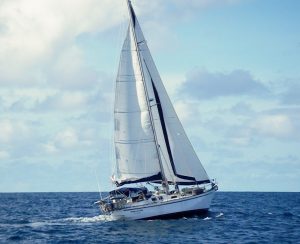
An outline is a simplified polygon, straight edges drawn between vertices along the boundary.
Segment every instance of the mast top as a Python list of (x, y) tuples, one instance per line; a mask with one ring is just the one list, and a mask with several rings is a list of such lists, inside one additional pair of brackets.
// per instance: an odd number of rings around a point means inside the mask
[(135, 27), (136, 17), (136, 16), (134, 11), (130, 0), (127, 0), (128, 11), (130, 16), (131, 24), (132, 22), (133, 27)]

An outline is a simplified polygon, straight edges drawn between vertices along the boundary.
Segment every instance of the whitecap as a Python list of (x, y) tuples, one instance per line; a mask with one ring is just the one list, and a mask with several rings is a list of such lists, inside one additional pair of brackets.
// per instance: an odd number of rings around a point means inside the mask
[(207, 217), (202, 220), (210, 220), (212, 218), (209, 217)]
[(214, 217), (218, 218), (224, 215), (222, 212), (217, 215)]
[(48, 224), (47, 222), (32, 222), (34, 223), (30, 223), (29, 226), (31, 226), (33, 228), (38, 228), (44, 226)]

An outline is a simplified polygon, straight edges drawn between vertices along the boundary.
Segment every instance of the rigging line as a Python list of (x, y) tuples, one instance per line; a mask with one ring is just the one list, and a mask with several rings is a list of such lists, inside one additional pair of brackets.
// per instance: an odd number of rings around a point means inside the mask
[(94, 169), (94, 173), (96, 178), (98, 189), (98, 190), (100, 197), (101, 201), (103, 199), (102, 196), (102, 194), (100, 188), (99, 180), (98, 176), (95, 171)]

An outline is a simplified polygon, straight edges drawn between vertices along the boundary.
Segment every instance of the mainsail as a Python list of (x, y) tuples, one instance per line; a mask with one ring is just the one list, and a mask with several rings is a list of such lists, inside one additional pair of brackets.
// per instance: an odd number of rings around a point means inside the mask
[(128, 1), (129, 12), (131, 20), (123, 46), (120, 61), (116, 84), (115, 107), (115, 136), (116, 168), (115, 181), (119, 184), (125, 184), (137, 182), (156, 182), (167, 181), (170, 183), (185, 185), (197, 184), (210, 182), (209, 178), (195, 152), (179, 120), (162, 82), (151, 55), (141, 29), (130, 2)]

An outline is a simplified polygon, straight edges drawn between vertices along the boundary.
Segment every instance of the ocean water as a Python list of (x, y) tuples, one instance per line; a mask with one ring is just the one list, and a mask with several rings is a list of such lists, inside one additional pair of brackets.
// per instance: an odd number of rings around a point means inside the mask
[(97, 206), (92, 204), (99, 199), (99, 193), (0, 193), (0, 243), (10, 242), (33, 243), (62, 243), (66, 242), (85, 243), (300, 243), (300, 193), (285, 193), (217, 192), (212, 204), (211, 209), (207, 215), (199, 217), (185, 218), (170, 220), (109, 221), (102, 216)]

